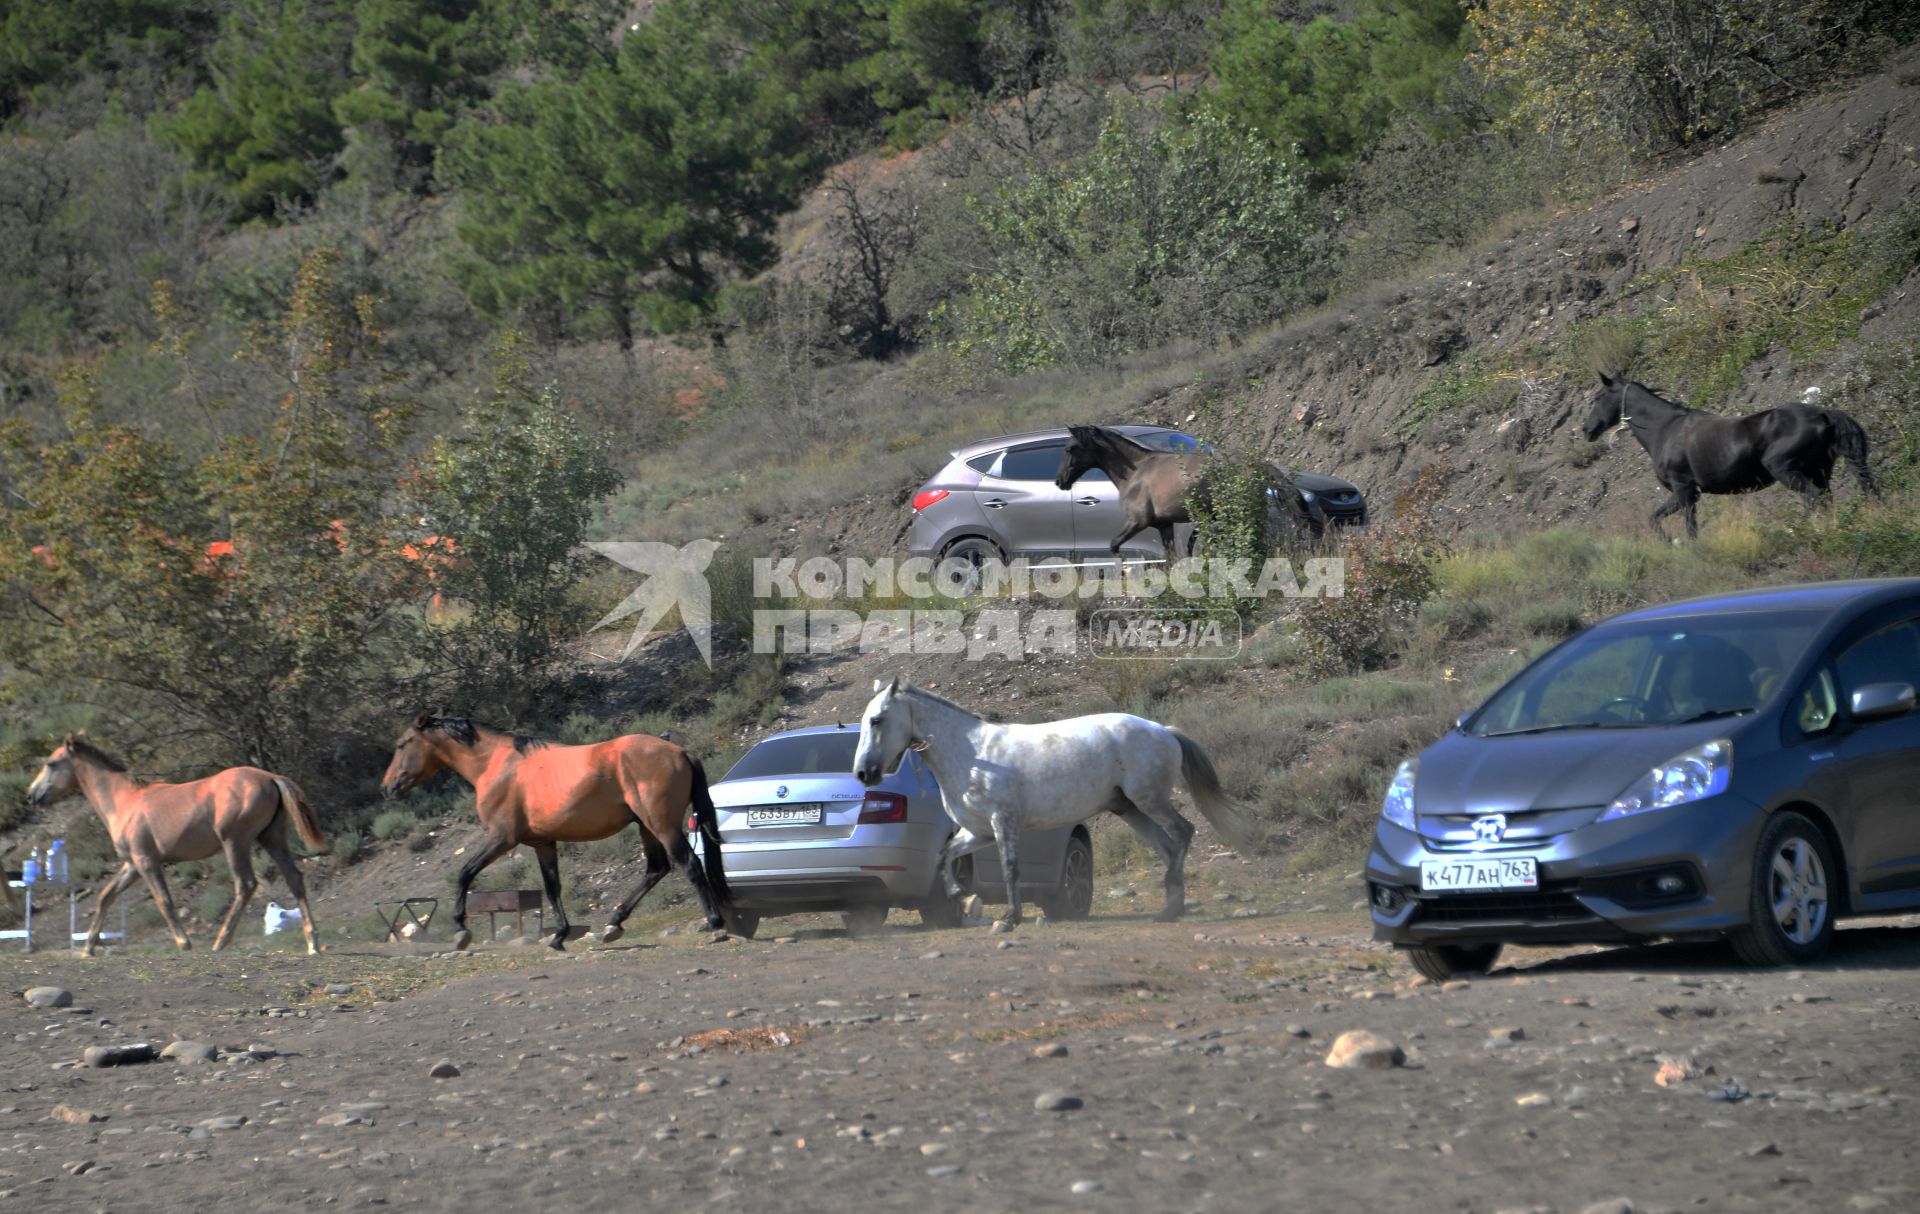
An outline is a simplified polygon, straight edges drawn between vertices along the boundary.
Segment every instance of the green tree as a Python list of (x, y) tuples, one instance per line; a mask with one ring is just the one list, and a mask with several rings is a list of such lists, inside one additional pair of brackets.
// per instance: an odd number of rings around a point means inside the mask
[(416, 491), (422, 516), (436, 539), (424, 558), (438, 563), (436, 587), (460, 604), (461, 614), (432, 631), (433, 667), (447, 679), (450, 701), (521, 721), (561, 686), (562, 646), (582, 634), (591, 617), (570, 593), (588, 561), (581, 548), (595, 505), (619, 486), (605, 438), (586, 432), (550, 386), (536, 386), (518, 334), (508, 334), (496, 352), (493, 390), (466, 410), (458, 436), (437, 440), (424, 460)]
[(776, 258), (771, 232), (778, 215), (790, 206), (812, 158), (798, 131), (791, 97), (765, 88), (701, 34), (701, 14), (686, 0), (668, 0), (626, 38), (614, 63), (589, 65), (575, 77), (554, 76), (501, 93), (488, 116), (464, 123), (451, 134), (441, 167), (467, 192), (460, 234), (473, 254), (456, 265), (475, 305), (496, 313), (530, 305), (558, 305), (571, 315), (600, 310), (624, 350), (632, 347), (637, 313), (661, 329), (684, 327), (703, 315), (729, 272), (755, 273)]
[(1352, 159), (1374, 142), (1398, 113), (1420, 114), (1442, 90), (1463, 58), (1467, 33), (1464, 10), (1455, 0), (1365, 0), (1351, 22), (1323, 16), (1298, 26), (1276, 13), (1268, 0), (1229, 0), (1217, 24), (1210, 64), (1220, 84), (1202, 103), (1238, 123), (1258, 131), (1277, 147), (1298, 146), (1300, 159), (1322, 178), (1339, 177)]
[(1684, 143), (1723, 131), (1743, 116), (1802, 87), (1795, 82), (1818, 78), (1850, 44), (1870, 45), (1872, 35), (1903, 23), (1911, 34), (1911, 7), (1868, 0), (1488, 0), (1475, 7), (1472, 20), (1481, 44), (1474, 61), (1489, 80), (1513, 90), (1518, 118), (1570, 141), (1592, 139), (1636, 149)]
[(406, 189), (423, 189), (441, 139), (464, 111), (486, 98), (492, 74), (506, 58), (500, 27), (486, 0), (358, 0), (350, 60), (356, 85), (333, 101), (334, 115), (348, 131), (347, 173), (361, 179), (389, 170)]
[(1216, 339), (1271, 317), (1281, 307), (1308, 231), (1304, 186), (1293, 166), (1250, 133), (1203, 109), (1181, 125), (1155, 124), (1151, 110), (1124, 104), (1110, 119), (1091, 154), (1062, 172), (1045, 173), (972, 202), (989, 244), (991, 268), (972, 277), (969, 294), (945, 308), (947, 347), (1011, 371), (1062, 362), (1092, 364), (1174, 338)]
[(95, 420), (91, 375), (76, 371), (65, 384), (65, 436), (38, 442), (23, 423), (6, 428), (1, 471), (14, 490), (0, 516), (0, 582), (5, 588), (0, 664), (30, 676), (47, 703), (97, 704), (123, 719), (157, 721), (195, 763), (249, 762), (280, 768), (338, 790), (338, 755), (367, 736), (368, 718), (393, 699), (394, 677), (421, 590), (417, 567), (402, 553), (407, 532), (392, 504), (397, 457), (409, 433), (410, 407), (393, 390), (367, 300), (346, 300), (333, 281), (330, 253), (309, 256), (286, 316), (243, 355), (278, 375), (285, 386), (260, 433), (231, 435), (195, 462), (166, 440)]
[(39, 86), (62, 84), (90, 71), (115, 75), (136, 60), (181, 62), (190, 59), (200, 41), (211, 34), (213, 6), (210, 0), (10, 0), (0, 8), (0, 121), (14, 116)]
[(338, 173), (345, 137), (333, 103), (349, 86), (353, 25), (343, 0), (234, 0), (207, 58), (211, 82), (192, 95), (164, 125), (167, 135), (201, 170), (222, 184), (240, 216), (270, 214), (285, 202), (307, 202)]

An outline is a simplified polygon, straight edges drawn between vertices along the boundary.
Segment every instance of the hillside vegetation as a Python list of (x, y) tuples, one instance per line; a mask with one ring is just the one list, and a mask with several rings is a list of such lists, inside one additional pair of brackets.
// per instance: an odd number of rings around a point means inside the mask
[[(1274, 845), (1332, 857), (1354, 843), (1392, 766), (1537, 649), (1621, 607), (1765, 579), (1912, 571), (1920, 334), (1920, 183), (1910, 5), (1731, 0), (1700, 21), (1678, 0), (1290, 3), (1261, 0), (671, 0), (639, 6), (602, 0), (20, 0), (0, 38), (0, 833), (40, 838), (11, 795), (65, 730), (85, 727), (145, 772), (179, 778), (246, 761), (288, 771), (322, 798), (336, 872), (399, 843), (430, 848), (458, 803), (451, 790), (398, 810), (371, 802), (391, 736), (419, 708), (447, 708), (569, 740), (667, 730), (719, 768), (765, 727), (842, 712), (880, 661), (746, 653), (746, 559), (770, 553), (896, 553), (909, 491), (963, 440), (1062, 421), (1169, 421), (1263, 456), (1363, 483), (1382, 525), (1334, 547), (1365, 575), (1346, 601), (1248, 613), (1244, 662), (997, 670), (901, 667), (1025, 717), (1117, 706), (1176, 721), (1204, 739)], [(1747, 409), (1817, 394), (1865, 423), (1891, 500), (1807, 516), (1774, 497), (1708, 505), (1702, 542), (1678, 549), (1640, 528), (1658, 497), (1639, 450), (1575, 435), (1595, 369), (1623, 369), (1701, 407)], [(632, 586), (583, 540), (715, 538), (720, 657), (711, 671), (669, 637), (618, 664), (581, 638)], [(100, 832), (80, 824), (79, 870), (105, 863)]]

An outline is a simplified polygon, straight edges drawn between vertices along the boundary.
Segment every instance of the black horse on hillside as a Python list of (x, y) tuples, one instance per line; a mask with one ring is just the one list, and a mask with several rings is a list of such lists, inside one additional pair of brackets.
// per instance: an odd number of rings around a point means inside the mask
[(1855, 420), (1839, 410), (1790, 405), (1742, 417), (1717, 416), (1664, 399), (1640, 383), (1601, 372), (1602, 388), (1594, 397), (1582, 431), (1591, 443), (1617, 424), (1627, 426), (1653, 460), (1657, 478), (1672, 495), (1649, 519), (1657, 534), (1664, 516), (1683, 511), (1689, 538), (1697, 537), (1696, 504), (1701, 493), (1733, 494), (1757, 491), (1777, 482), (1802, 495), (1810, 512), (1829, 489), (1836, 456), (1844, 457), (1867, 495), (1879, 496), (1868, 465), (1868, 436)]

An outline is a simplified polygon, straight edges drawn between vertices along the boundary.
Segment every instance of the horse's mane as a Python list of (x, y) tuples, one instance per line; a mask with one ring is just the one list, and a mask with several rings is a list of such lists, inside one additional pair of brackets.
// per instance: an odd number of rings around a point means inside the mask
[(67, 753), (81, 757), (90, 763), (97, 763), (112, 772), (118, 772), (124, 776), (131, 776), (133, 784), (146, 784), (146, 780), (131, 775), (126, 765), (93, 743), (82, 738), (67, 741)]
[(1131, 448), (1145, 454), (1158, 454), (1153, 449), (1124, 434), (1104, 426), (1084, 425), (1069, 426), (1070, 435), (1076, 439), (1082, 439), (1096, 445), (1104, 446), (1110, 449), (1123, 448)]
[(902, 686), (899, 690), (927, 699), (971, 717), (979, 718), (980, 714), (964, 707), (945, 697), (919, 686), (907, 684)]
[(522, 753), (545, 748), (555, 745), (552, 741), (521, 734), (467, 718), (439, 716), (434, 719), (433, 725), (461, 744), (471, 746), (479, 732), (510, 738), (516, 751)]

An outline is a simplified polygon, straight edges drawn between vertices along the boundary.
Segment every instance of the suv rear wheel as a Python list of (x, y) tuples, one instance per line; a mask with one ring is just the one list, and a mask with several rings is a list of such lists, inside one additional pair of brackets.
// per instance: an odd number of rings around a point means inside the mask
[(1481, 975), (1490, 970), (1500, 954), (1502, 946), (1497, 943), (1482, 945), (1413, 945), (1406, 950), (1415, 969), (1424, 976), (1435, 981), (1442, 981), (1462, 975)]

